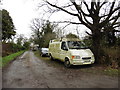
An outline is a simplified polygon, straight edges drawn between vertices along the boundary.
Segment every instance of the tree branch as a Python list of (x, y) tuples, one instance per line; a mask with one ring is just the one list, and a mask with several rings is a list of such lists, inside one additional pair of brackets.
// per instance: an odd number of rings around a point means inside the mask
[[(82, 13), (80, 9), (81, 7), (79, 7), (76, 3), (76, 2), (73, 2), (73, 4), (78, 12), (79, 14), (78, 17), (82, 24), (83, 24), (90, 29), (91, 28), (90, 25), (92, 24), (88, 21), (85, 16), (84, 13)], [(84, 20), (83, 20), (84, 17)], [(84, 21), (84, 20), (86, 20)], [(86, 23), (87, 22), (87, 23)]]
[[(108, 16), (104, 21), (100, 23), (101, 25), (101, 27), (108, 23), (111, 19), (110, 18), (114, 13), (115, 12), (120, 9), (120, 7), (118, 7), (113, 10), (113, 8), (115, 4), (115, 0), (114, 1), (114, 3), (113, 1), (108, 15)], [(119, 17), (119, 16), (118, 15), (118, 17)], [(113, 19), (113, 18), (112, 17), (112, 19)]]
[(63, 11), (69, 14), (74, 16), (78, 16), (78, 14), (75, 14), (68, 11), (62, 8), (52, 4), (47, 1), (45, 2), (50, 5)]
[(83, 0), (83, 2), (87, 9), (90, 14), (90, 10), (88, 4)]
[(92, 36), (92, 34), (91, 34), (86, 31), (85, 32), (90, 36)]
[(65, 21), (60, 21), (58, 22), (53, 22), (56, 23), (65, 23), (76, 24), (83, 24), (78, 22), (77, 22)]

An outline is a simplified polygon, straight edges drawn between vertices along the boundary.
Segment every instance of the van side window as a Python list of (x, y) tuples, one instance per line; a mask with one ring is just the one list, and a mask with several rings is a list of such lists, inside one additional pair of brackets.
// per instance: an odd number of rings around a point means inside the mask
[(66, 43), (64, 42), (62, 42), (61, 49), (65, 50), (66, 49), (67, 49)]

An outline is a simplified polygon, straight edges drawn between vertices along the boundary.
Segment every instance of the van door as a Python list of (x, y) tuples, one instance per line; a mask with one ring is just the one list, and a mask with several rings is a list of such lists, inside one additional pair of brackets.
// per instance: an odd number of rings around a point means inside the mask
[(67, 54), (68, 50), (66, 43), (67, 42), (62, 42), (61, 45), (60, 58), (61, 61), (65, 61), (64, 60)]
[(55, 48), (53, 49), (55, 49), (53, 53), (54, 53), (54, 57), (57, 59), (59, 59), (60, 53), (60, 43), (56, 43), (55, 46)]

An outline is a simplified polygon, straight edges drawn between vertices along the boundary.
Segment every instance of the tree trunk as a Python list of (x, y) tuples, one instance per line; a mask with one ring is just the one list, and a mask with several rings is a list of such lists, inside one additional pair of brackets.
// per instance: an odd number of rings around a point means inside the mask
[(92, 38), (92, 49), (95, 57), (96, 63), (100, 63), (100, 50), (101, 52), (100, 43), (101, 35), (100, 30), (94, 30)]

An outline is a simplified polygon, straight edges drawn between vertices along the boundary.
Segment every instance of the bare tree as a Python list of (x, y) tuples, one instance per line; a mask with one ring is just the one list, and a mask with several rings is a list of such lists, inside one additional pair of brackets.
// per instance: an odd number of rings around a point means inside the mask
[(39, 48), (44, 47), (48, 47), (49, 41), (54, 38), (56, 37), (56, 35), (54, 31), (53, 33), (54, 29), (58, 26), (55, 24), (48, 21), (50, 20), (45, 20), (47, 21), (43, 20), (39, 19), (40, 18), (36, 18), (32, 21), (31, 28), (33, 32), (32, 38), (30, 39), (32, 39), (34, 43), (39, 45)]
[(44, 20), (38, 18), (34, 18), (36, 19), (33, 19), (31, 24), (30, 27), (32, 30), (34, 34), (34, 38), (36, 42), (37, 41), (36, 43), (39, 45), (39, 49), (40, 47), (41, 38), (43, 34), (43, 33), (42, 29), (41, 29), (44, 24)]
[(85, 25), (89, 30), (90, 28), (92, 35), (91, 33), (93, 44), (93, 50), (97, 60), (101, 57), (99, 57), (100, 49), (100, 43), (101, 35), (101, 31), (109, 22), (111, 23), (110, 27), (116, 28), (116, 27), (120, 26), (120, 21), (119, 23), (118, 19), (120, 16), (120, 6), (119, 8), (120, 2), (119, 4), (117, 0), (115, 0), (112, 2), (108, 2), (105, 0), (104, 0), (100, 2), (100, 0), (91, 0), (91, 2), (88, 2), (84, 0), (71, 0), (69, 1), (71, 2), (66, 5), (61, 6), (56, 3), (54, 3), (54, 4), (49, 1), (45, 1), (45, 2), (49, 8), (49, 12), (53, 12), (52, 13), (59, 11), (63, 11), (72, 16), (77, 17), (77, 18), (79, 22), (68, 21), (64, 21), (64, 22), (74, 24), (80, 24)]
[(57, 38), (65, 37), (64, 36), (65, 32), (64, 31), (64, 27), (62, 28), (58, 27), (55, 29), (56, 37)]
[(23, 34), (19, 34), (16, 36), (17, 40), (17, 44), (22, 46), (23, 45), (23, 41), (25, 37)]

